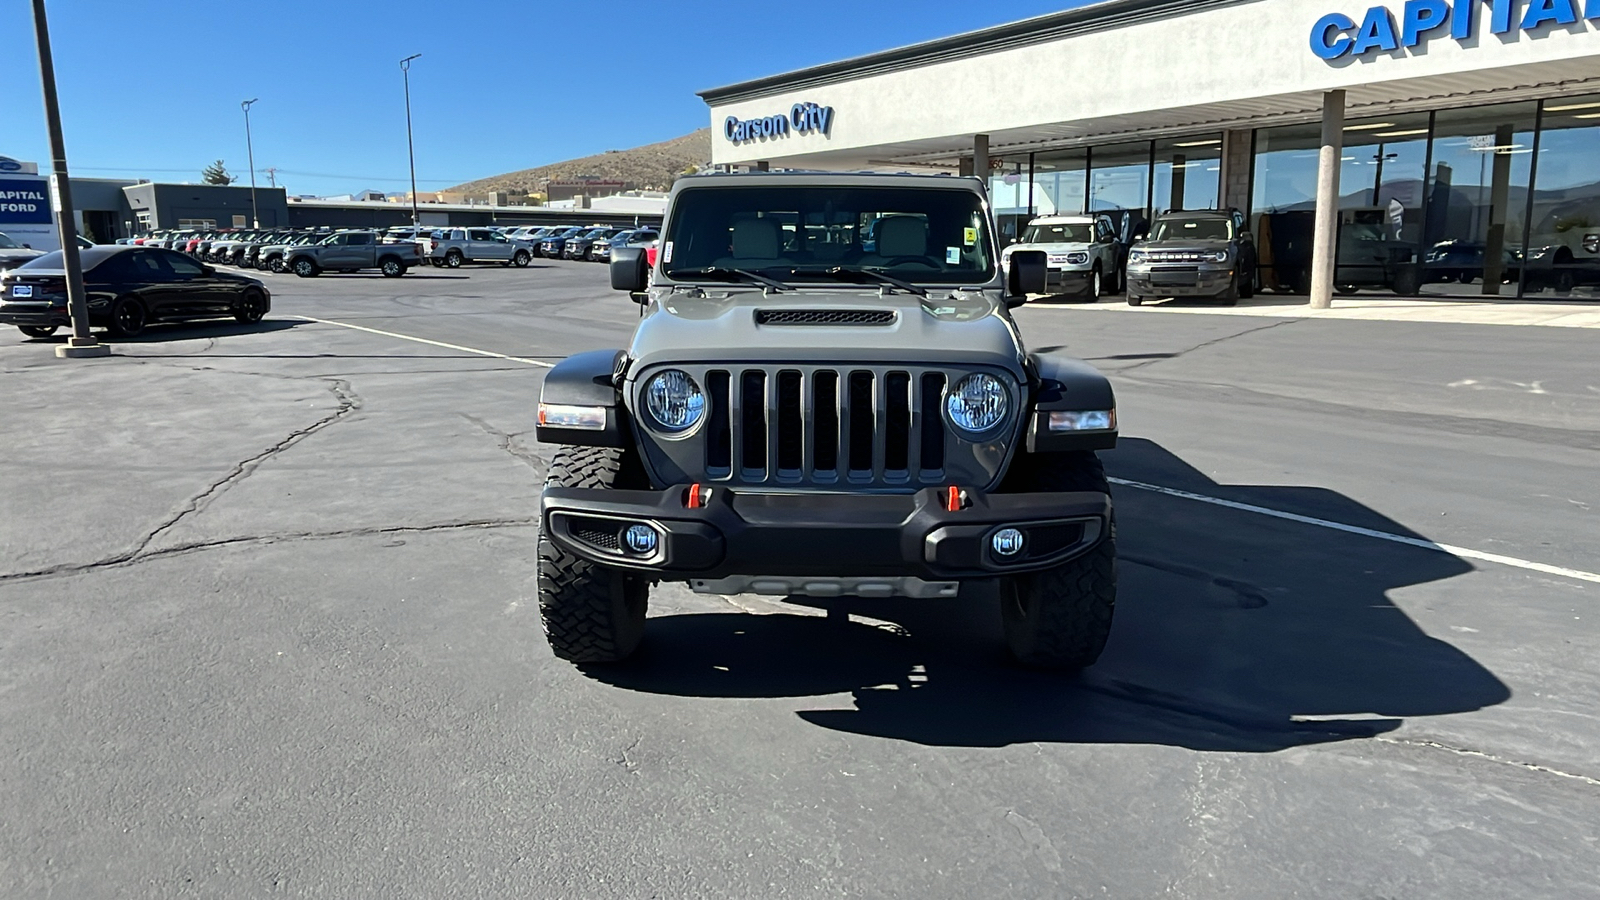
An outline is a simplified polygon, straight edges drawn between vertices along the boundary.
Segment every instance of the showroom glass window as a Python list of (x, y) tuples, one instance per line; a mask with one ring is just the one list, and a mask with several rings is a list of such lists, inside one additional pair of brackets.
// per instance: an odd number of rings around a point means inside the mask
[(1472, 292), (1488, 295), (1516, 293), (1524, 250), (1525, 215), (1533, 152), (1536, 104), (1530, 102), (1442, 111), (1435, 116), (1431, 171), (1428, 178), (1423, 237), (1423, 284), (1427, 292), (1460, 292), (1465, 285), (1479, 284)]
[(1344, 129), (1340, 179), (1340, 208), (1335, 285), (1340, 291), (1371, 290), (1409, 294), (1416, 293), (1423, 224), (1423, 198), (1429, 134), (1429, 115), (1423, 113), (1350, 120)]
[(1600, 297), (1600, 94), (1547, 100), (1544, 105), (1539, 140), (1526, 260), (1525, 292), (1586, 299)]
[(1260, 279), (1263, 287), (1273, 290), (1306, 292), (1309, 288), (1312, 232), (1317, 184), (1320, 125), (1297, 125), (1257, 130), (1250, 225), (1258, 250)]
[(1002, 247), (1016, 242), (1032, 215), (1032, 184), (1030, 180), (1030, 154), (1000, 157), (997, 168), (992, 167), (988, 181), (989, 198), (999, 236), (999, 242)]
[(1149, 221), (1150, 183), (1152, 144), (1147, 141), (1094, 147), (1090, 157), (1089, 193), (1087, 207), (1090, 212), (1110, 214), (1119, 229), (1126, 218)]
[(1088, 153), (1085, 148), (1047, 151), (1034, 154), (1033, 171), (1032, 206), (1035, 216), (1081, 214), (1085, 209), (1087, 185)]
[(1157, 141), (1155, 145), (1153, 180), (1153, 203), (1157, 210), (1185, 210), (1217, 208), (1220, 204), (1220, 180), (1222, 135), (1218, 133)]

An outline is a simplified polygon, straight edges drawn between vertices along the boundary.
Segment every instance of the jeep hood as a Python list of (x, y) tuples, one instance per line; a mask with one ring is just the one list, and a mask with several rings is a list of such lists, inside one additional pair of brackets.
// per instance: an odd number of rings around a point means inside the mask
[[(1024, 378), (1022, 341), (996, 293), (931, 288), (927, 298), (901, 292), (883, 295), (876, 290), (801, 289), (770, 295), (760, 290), (717, 286), (702, 292), (653, 290), (649, 310), (636, 332), (629, 352), (638, 367), (679, 362), (808, 363), (812, 362), (986, 365), (1005, 368), (1020, 380)], [(779, 324), (766, 320), (773, 312), (877, 312), (886, 324)]]

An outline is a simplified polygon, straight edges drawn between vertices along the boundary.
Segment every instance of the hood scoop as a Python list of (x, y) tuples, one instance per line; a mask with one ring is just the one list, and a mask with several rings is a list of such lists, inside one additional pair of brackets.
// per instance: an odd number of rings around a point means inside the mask
[(755, 323), (759, 326), (886, 326), (894, 324), (898, 315), (895, 310), (869, 309), (760, 309), (755, 312)]

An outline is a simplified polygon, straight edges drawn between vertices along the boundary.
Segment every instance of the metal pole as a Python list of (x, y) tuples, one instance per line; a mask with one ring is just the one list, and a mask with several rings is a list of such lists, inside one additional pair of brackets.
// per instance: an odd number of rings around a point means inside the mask
[(64, 358), (109, 356), (110, 348), (97, 342), (90, 332), (67, 162), (62, 131), (44, 0), (32, 0), (33, 12), (45, 107), (52, 157), (54, 209), (66, 276), (69, 314), (73, 331), (67, 345), (55, 347), (56, 356)]
[(247, 149), (251, 181), (252, 217), (252, 228), (260, 229), (260, 225), (257, 205), (255, 171), (253, 163), (253, 147), (251, 139), (249, 113), (249, 107), (259, 99), (254, 98), (241, 103), (244, 112), (247, 135)]
[(1324, 93), (1321, 134), (1309, 305), (1313, 308), (1330, 308), (1334, 288), (1339, 210), (1339, 187), (1343, 140), (1345, 93), (1342, 89)]
[(407, 122), (408, 154), (410, 165), (411, 187), (411, 196), (413, 216), (412, 221), (413, 228), (418, 227), (419, 220), (414, 158), (414, 145), (412, 135), (412, 124), (411, 109), (409, 99), (409, 69), (411, 61), (423, 55), (419, 53), (408, 57), (399, 62), (402, 69), (405, 89), (405, 102)]

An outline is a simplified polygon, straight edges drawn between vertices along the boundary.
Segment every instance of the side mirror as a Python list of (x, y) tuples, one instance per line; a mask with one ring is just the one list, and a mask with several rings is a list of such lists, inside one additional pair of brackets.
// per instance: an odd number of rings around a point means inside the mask
[(1048, 266), (1048, 257), (1045, 251), (1033, 250), (1021, 250), (1012, 253), (1009, 258), (1009, 267), (1007, 293), (1010, 298), (1024, 298), (1028, 295), (1045, 293), (1047, 288)]
[(642, 292), (647, 288), (649, 271), (643, 247), (618, 247), (613, 250), (609, 266), (612, 289), (634, 293)]

